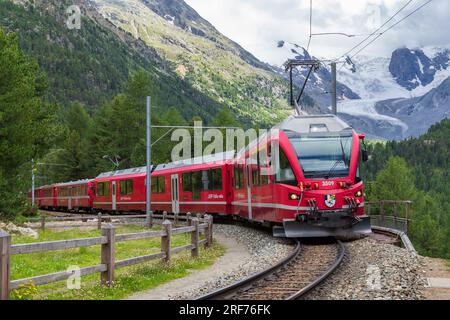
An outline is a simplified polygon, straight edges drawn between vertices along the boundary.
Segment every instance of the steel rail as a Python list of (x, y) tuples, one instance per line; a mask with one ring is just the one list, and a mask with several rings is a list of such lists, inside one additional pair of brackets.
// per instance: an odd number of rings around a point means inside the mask
[(308, 285), (303, 288), (296, 293), (287, 298), (286, 300), (296, 300), (305, 295), (320, 284), (327, 278), (339, 267), (342, 262), (344, 257), (345, 257), (346, 249), (344, 245), (341, 241), (337, 240), (337, 244), (339, 248), (339, 252), (338, 256), (334, 262), (328, 269), (312, 282)]
[(274, 265), (267, 268), (257, 273), (251, 275), (228, 286), (218, 289), (200, 297), (195, 300), (217, 300), (222, 297), (226, 297), (231, 295), (235, 292), (241, 289), (245, 286), (250, 285), (255, 282), (275, 272), (295, 259), (300, 254), (302, 250), (302, 246), (300, 241), (296, 240), (296, 246), (294, 250), (287, 256), (278, 262)]
[[(294, 251), (275, 265), (232, 284), (223, 288), (221, 288), (198, 298), (195, 300), (217, 300), (230, 298), (237, 292), (244, 289), (249, 288), (258, 281), (264, 279), (280, 270), (283, 267), (287, 266), (299, 256), (302, 247), (301, 243), (297, 240), (297, 245)], [(338, 251), (339, 251), (337, 256), (333, 263), (322, 273), (310, 283), (285, 299), (286, 300), (293, 300), (298, 299), (306, 294), (321, 283), (333, 273), (339, 266), (343, 260), (346, 250), (342, 242), (337, 240)]]

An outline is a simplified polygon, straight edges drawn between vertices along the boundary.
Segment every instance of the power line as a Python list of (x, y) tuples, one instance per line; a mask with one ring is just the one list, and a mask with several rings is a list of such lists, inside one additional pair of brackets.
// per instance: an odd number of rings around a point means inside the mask
[(350, 59), (351, 59), (361, 52), (385, 33), (393, 28), (399, 24), (418, 11), (433, 1), (434, 0), (428, 0), (428, 1), (424, 3), (420, 6), (414, 10), (397, 22), (392, 25), (387, 29), (385, 30), (379, 35), (372, 40), (362, 48), (350, 57)]
[[(354, 50), (356, 49), (364, 43), (374, 35), (378, 32), (391, 21), (402, 11), (414, 0), (409, 0), (405, 5), (401, 7), (398, 11), (385, 22), (382, 25), (360, 42), (349, 50), (340, 56), (339, 58), (335, 59), (336, 61), (348, 55)], [(379, 34), (377, 37), (381, 36), (383, 34)]]
[(345, 36), (350, 38), (353, 37), (358, 37), (367, 36), (370, 34), (349, 34), (341, 32), (325, 32), (321, 33), (314, 33), (310, 36), (318, 36), (335, 35), (340, 35)]

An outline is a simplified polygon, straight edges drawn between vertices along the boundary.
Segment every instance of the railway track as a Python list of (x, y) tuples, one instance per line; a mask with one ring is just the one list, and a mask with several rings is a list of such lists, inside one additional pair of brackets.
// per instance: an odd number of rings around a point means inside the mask
[(294, 300), (302, 297), (311, 290), (332, 274), (335, 269), (340, 265), (345, 255), (345, 246), (337, 239), (333, 243), (317, 244), (304, 244), (297, 241), (297, 245), (294, 251), (287, 257), (276, 265), (224, 288), (215, 291), (197, 299), (199, 300)]

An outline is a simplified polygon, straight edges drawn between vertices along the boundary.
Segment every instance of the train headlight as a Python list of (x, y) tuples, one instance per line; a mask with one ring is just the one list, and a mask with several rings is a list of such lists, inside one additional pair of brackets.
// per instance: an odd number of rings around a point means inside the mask
[(300, 198), (300, 196), (296, 194), (290, 193), (289, 195), (289, 199), (292, 200), (299, 200)]
[(362, 197), (363, 193), (362, 195), (362, 191), (358, 191), (355, 193), (355, 197)]

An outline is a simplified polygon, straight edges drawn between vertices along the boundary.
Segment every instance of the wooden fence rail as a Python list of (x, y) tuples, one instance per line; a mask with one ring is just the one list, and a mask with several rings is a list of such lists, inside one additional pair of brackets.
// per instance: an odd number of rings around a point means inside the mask
[[(40, 222), (39, 228), (43, 230), (46, 228), (46, 224), (50, 222), (82, 221), (84, 224), (76, 225), (70, 225), (66, 227), (85, 227), (87, 222), (92, 221), (97, 221), (97, 227), (100, 231), (103, 222), (111, 223), (112, 220), (121, 220), (138, 219), (142, 219), (147, 228), (151, 228), (155, 224), (160, 224), (166, 220), (173, 220), (173, 224), (175, 227), (179, 225), (181, 220), (186, 222), (193, 217), (190, 213), (183, 215), (173, 214), (175, 215), (168, 215), (165, 211), (163, 214), (141, 215), (103, 215), (101, 212), (96, 215), (80, 215), (68, 217), (49, 217), (44, 215), (38, 218), (28, 218), (26, 222)], [(198, 213), (197, 217), (202, 221), (202, 215)]]
[[(101, 285), (110, 286), (114, 285), (115, 269), (126, 267), (161, 258), (165, 263), (170, 264), (172, 255), (184, 251), (191, 251), (191, 256), (195, 258), (199, 256), (199, 249), (201, 245), (210, 246), (213, 238), (212, 216), (206, 215), (201, 221), (197, 218), (193, 218), (189, 215), (185, 217), (189, 226), (174, 228), (172, 222), (168, 220), (169, 216), (164, 215), (165, 219), (162, 224), (162, 230), (146, 232), (115, 235), (115, 227), (110, 224), (101, 227), (102, 237), (78, 239), (11, 245), (11, 235), (0, 231), (0, 301), (9, 299), (10, 291), (16, 289), (21, 285), (31, 282), (36, 285), (41, 285), (68, 279), (74, 273), (66, 271), (11, 281), (10, 276), (11, 255), (33, 253), (101, 245), (100, 265), (85, 267), (79, 270), (81, 276), (89, 275), (95, 273), (101, 273)], [(115, 257), (116, 251), (115, 243), (149, 238), (161, 238), (161, 252), (117, 261)], [(191, 233), (191, 244), (172, 248), (172, 236), (185, 233)], [(205, 231), (205, 239), (201, 240), (199, 236), (201, 230)]]

